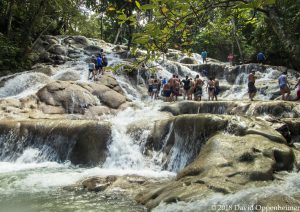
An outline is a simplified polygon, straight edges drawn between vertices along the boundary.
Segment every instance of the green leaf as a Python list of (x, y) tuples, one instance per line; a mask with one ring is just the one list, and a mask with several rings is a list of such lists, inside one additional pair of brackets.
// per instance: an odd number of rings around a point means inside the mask
[(156, 7), (156, 6), (152, 4), (144, 4), (146, 5), (142, 5), (140, 8), (140, 9), (146, 11), (144, 10), (149, 10), (157, 8)]
[(141, 6), (139, 2), (137, 1), (135, 1), (136, 6), (140, 9), (141, 9)]

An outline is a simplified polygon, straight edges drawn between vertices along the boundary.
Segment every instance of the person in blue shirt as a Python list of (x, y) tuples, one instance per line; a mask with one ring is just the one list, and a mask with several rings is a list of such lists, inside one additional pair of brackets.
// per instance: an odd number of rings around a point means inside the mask
[(204, 62), (207, 63), (207, 52), (204, 50), (205, 51), (201, 52), (201, 56), (203, 61), (204, 64)]
[(265, 55), (261, 52), (260, 51), (257, 55), (257, 59), (258, 63), (264, 63), (265, 59), (266, 61)]
[(278, 79), (278, 83), (280, 88), (280, 92), (282, 96), (282, 100), (288, 100), (288, 98), (290, 94), (290, 89), (289, 84), (287, 78), (287, 71), (284, 71), (280, 76)]

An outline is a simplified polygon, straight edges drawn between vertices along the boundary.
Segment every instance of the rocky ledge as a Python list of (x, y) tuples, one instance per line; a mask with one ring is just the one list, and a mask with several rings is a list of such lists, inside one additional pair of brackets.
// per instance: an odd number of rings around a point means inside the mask
[[(259, 119), (225, 115), (197, 114), (199, 115), (181, 115), (157, 123), (148, 142), (149, 149), (163, 150), (166, 169), (174, 170), (178, 170), (177, 178), (166, 183), (154, 184), (150, 185), (142, 192), (136, 196), (136, 200), (148, 208), (153, 208), (163, 202), (170, 203), (181, 201), (186, 202), (200, 200), (209, 196), (217, 193), (225, 195), (235, 193), (254, 186), (259, 187), (267, 186), (276, 179), (276, 172), (285, 171), (292, 171), (295, 166), (299, 166), (299, 150), (288, 146), (285, 138), (278, 132), (271, 127), (264, 121)], [(181, 164), (181, 166), (174, 167), (175, 164)], [(181, 151), (176, 153), (176, 149)]]

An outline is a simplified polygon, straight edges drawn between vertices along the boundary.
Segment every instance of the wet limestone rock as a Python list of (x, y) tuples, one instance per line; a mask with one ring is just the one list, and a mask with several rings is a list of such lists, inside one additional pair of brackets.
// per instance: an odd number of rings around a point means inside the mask
[(57, 106), (61, 106), (65, 109), (66, 113), (84, 113), (85, 108), (97, 105), (97, 100), (95, 96), (78, 84), (69, 82), (56, 81), (47, 85), (38, 91), (37, 95), (40, 101), (48, 105)]
[[(167, 169), (176, 170), (177, 166), (170, 166), (174, 160), (179, 164), (186, 163), (187, 166), (182, 166), (178, 173), (175, 181), (171, 181), (166, 184), (154, 185), (149, 189), (137, 195), (136, 200), (150, 208), (155, 207), (162, 202), (170, 203), (178, 201), (192, 201), (200, 199), (208, 195), (216, 193), (220, 193), (224, 194), (233, 193), (252, 186), (266, 186), (268, 181), (274, 180), (274, 172), (285, 170), (289, 171), (292, 170), (296, 162), (294, 152), (286, 145), (286, 141), (282, 135), (267, 125), (264, 121), (246, 117), (204, 114), (197, 115), (181, 115), (174, 118), (161, 124), (158, 131), (167, 137), (162, 137), (157, 134), (152, 141), (154, 147), (159, 149), (166, 154), (165, 158), (170, 158), (173, 160), (167, 160)], [(165, 129), (168, 132), (161, 132)], [(180, 148), (180, 152), (175, 150)]]
[(92, 90), (93, 88), (92, 94), (96, 96), (100, 99), (100, 102), (109, 107), (114, 109), (118, 109), (122, 104), (126, 102), (126, 97), (114, 90), (113, 90), (106, 86), (102, 84), (94, 83), (95, 84), (91, 84)]
[(181, 59), (180, 62), (180, 63), (187, 64), (198, 64), (198, 62), (193, 58), (189, 57), (185, 57)]
[(56, 55), (66, 55), (67, 53), (67, 49), (63, 46), (58, 44), (54, 44), (56, 45), (51, 46), (49, 50), (48, 51), (53, 54)]
[(169, 112), (176, 116), (182, 114), (196, 114), (201, 113), (224, 114), (236, 115), (259, 116), (263, 116), (268, 115), (272, 117), (281, 118), (296, 118), (300, 117), (300, 107), (297, 102), (281, 101), (256, 101), (252, 102), (248, 101), (204, 101), (200, 102), (190, 101), (184, 101), (171, 104), (167, 104), (162, 107), (161, 111)]
[(68, 70), (70, 71), (67, 71), (63, 72), (58, 75), (55, 76), (56, 81), (57, 80), (66, 81), (75, 81), (80, 80), (81, 76), (80, 78), (80, 73), (77, 73), (79, 72)]
[(51, 76), (55, 74), (56, 72), (56, 71), (52, 66), (40, 64), (37, 64), (32, 67), (32, 68), (34, 72), (37, 72), (45, 74), (49, 76)]
[(125, 94), (124, 93), (122, 89), (116, 79), (116, 78), (109, 74), (106, 74), (105, 72), (105, 74), (101, 76), (101, 78), (97, 81), (100, 83), (116, 91), (121, 94)]
[(1, 156), (5, 157), (7, 153), (12, 157), (17, 157), (27, 148), (36, 148), (40, 150), (42, 154), (38, 157), (44, 157), (49, 160), (61, 161), (62, 162), (69, 160), (76, 165), (95, 165), (103, 163), (105, 161), (107, 152), (107, 147), (111, 134), (111, 127), (110, 123), (106, 122), (79, 120), (47, 120), (44, 119), (40, 120), (14, 121), (0, 121), (0, 133), (3, 138), (10, 135), (9, 143), (3, 142), (0, 145), (1, 149), (6, 144), (6, 148), (13, 149), (13, 153), (10, 151), (7, 152), (3, 151)]

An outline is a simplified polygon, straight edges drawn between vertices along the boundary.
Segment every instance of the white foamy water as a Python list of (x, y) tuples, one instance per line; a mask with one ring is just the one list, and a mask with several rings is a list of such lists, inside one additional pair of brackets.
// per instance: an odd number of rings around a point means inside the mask
[(13, 77), (5, 82), (4, 86), (0, 88), (0, 98), (10, 97), (19, 98), (31, 95), (38, 91), (39, 89), (47, 83), (51, 81), (51, 79), (46, 75), (42, 73), (25, 72), (25, 73), (20, 74)]
[[(134, 169), (132, 170), (151, 169), (159, 171), (161, 167), (156, 165), (148, 158), (143, 154), (144, 145), (152, 127), (154, 126), (154, 122), (168, 116), (164, 113), (159, 111), (159, 105), (152, 102), (144, 103), (139, 102), (138, 108), (128, 108), (120, 113), (115, 117), (111, 119), (112, 127), (112, 136), (111, 143), (109, 147), (109, 155), (104, 165), (105, 168)], [(138, 130), (139, 126), (143, 133), (139, 136), (139, 140), (136, 140), (135, 135), (130, 134), (130, 131)]]
[[(220, 207), (217, 206), (222, 206), (226, 207), (228, 211), (238, 211), (238, 207), (247, 209), (239, 210), (242, 211), (250, 212), (254, 210), (246, 210), (251, 207), (261, 199), (274, 196), (278, 194), (283, 194), (289, 196), (300, 192), (300, 173), (290, 173), (283, 179), (285, 181), (275, 182), (268, 186), (262, 187), (256, 187), (245, 189), (236, 193), (232, 194), (222, 195), (224, 194), (215, 194), (201, 200), (188, 202), (178, 201), (180, 202), (169, 204), (162, 203), (152, 211), (159, 212), (166, 212), (189, 211), (217, 211), (215, 210)], [(228, 209), (232, 206), (232, 210)]]

